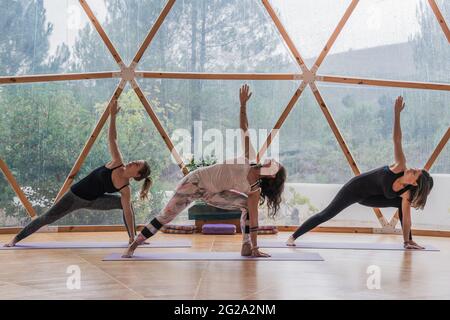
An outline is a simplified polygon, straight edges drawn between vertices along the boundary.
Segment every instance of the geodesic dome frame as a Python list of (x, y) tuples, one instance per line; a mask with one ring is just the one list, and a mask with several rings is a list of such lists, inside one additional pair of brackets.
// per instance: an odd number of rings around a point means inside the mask
[[(450, 91), (450, 84), (442, 83), (402, 81), (323, 75), (317, 74), (317, 72), (360, 0), (352, 0), (311, 68), (307, 67), (303, 59), (271, 5), (269, 0), (260, 0), (264, 6), (293, 57), (301, 69), (301, 73), (200, 73), (178, 72), (154, 72), (137, 70), (140, 61), (162, 24), (177, 0), (168, 0), (166, 4), (135, 54), (130, 64), (126, 65), (96, 17), (86, 0), (79, 0), (80, 4), (120, 69), (119, 71), (60, 74), (56, 75), (49, 74), (45, 75), (12, 76), (0, 77), (0, 84), (10, 84), (80, 80), (120, 78), (120, 82), (116, 87), (106, 107), (63, 184), (57, 196), (56, 201), (66, 192), (72, 183), (100, 133), (109, 116), (109, 108), (112, 101), (119, 98), (128, 82), (135, 92), (173, 157), (184, 174), (188, 173), (187, 168), (155, 112), (153, 108), (135, 78), (172, 79), (220, 80), (301, 80), (301, 83), (286, 106), (257, 154), (258, 162), (272, 143), (273, 139), (287, 118), (307, 86), (310, 88), (347, 161), (355, 175), (360, 174), (360, 170), (344, 138), (316, 84), (316, 81), (343, 84), (436, 90)], [(20, 199), (30, 217), (35, 217), (36, 213), (4, 161), (0, 159), (0, 167), (12, 188)], [(381, 226), (382, 232), (393, 232), (398, 222), (398, 212), (388, 221), (380, 210), (375, 207), (374, 212)], [(425, 169), (429, 170), (450, 138), (450, 126), (424, 165)], [(448, 41), (450, 44), (450, 30), (435, 0), (427, 0)]]

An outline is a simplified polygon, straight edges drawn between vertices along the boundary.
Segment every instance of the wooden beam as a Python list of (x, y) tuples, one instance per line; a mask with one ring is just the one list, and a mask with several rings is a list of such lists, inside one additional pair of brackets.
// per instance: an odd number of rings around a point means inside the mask
[(166, 132), (148, 100), (143, 92), (135, 80), (131, 80), (131, 85), (135, 92), (138, 97), (145, 108), (152, 121), (165, 143), (178, 165), (182, 171), (186, 176), (189, 172), (182, 159), (178, 153), (172, 142), (170, 138)]
[[(443, 136), (431, 155), (426, 163), (424, 167), (425, 170), (429, 171), (436, 160), (445, 146), (448, 142), (450, 138), (450, 127), (449, 127), (446, 132)], [(399, 219), (399, 211), (397, 210), (391, 219), (389, 223), (394, 229), (398, 223)]]
[(11, 187), (18, 197), (25, 209), (29, 216), (32, 218), (36, 217), (36, 213), (34, 209), (25, 194), (24, 194), (16, 180), (6, 164), (1, 158), (0, 160), (0, 168), (1, 170), (4, 174), (7, 180)]
[(199, 73), (177, 72), (145, 72), (139, 71), (138, 73), (144, 78), (167, 79), (190, 79), (213, 80), (302, 80), (302, 74), (288, 73), (276, 73), (272, 74), (268, 73)]
[(173, 6), (175, 2), (175, 0), (168, 0), (168, 1), (163, 9), (152, 27), (137, 52), (132, 61), (135, 64), (139, 63), (143, 55), (151, 42)]
[(447, 39), (450, 44), (450, 30), (437, 4), (436, 4), (435, 0), (428, 0), (429, 4), (430, 4), (431, 8), (435, 15)]
[(25, 83), (48, 82), (62, 81), (83, 80), (102, 79), (113, 78), (114, 72), (99, 72), (83, 73), (61, 74), (46, 74), (38, 75), (16, 76), (4, 76), (0, 77), (0, 84), (14, 84)]
[(105, 123), (109, 116), (109, 109), (113, 100), (117, 100), (120, 96), (127, 81), (121, 80), (110, 99), (108, 104), (97, 123), (87, 141), (76, 161), (65, 181), (58, 194), (55, 201), (56, 202), (64, 195), (69, 188), (75, 178), (92, 147), (101, 131)]
[(359, 2), (359, 0), (352, 0), (352, 1), (346, 10), (343, 16), (334, 30), (332, 34), (321, 52), (319, 56), (316, 60), (313, 67), (310, 69), (315, 73), (327, 55), (330, 51), (332, 46), (340, 33)]
[(110, 52), (114, 59), (118, 64), (119, 65), (123, 65), (123, 63), (122, 59), (112, 43), (104, 30), (95, 16), (93, 12), (85, 0), (79, 0), (80, 4), (83, 8), (87, 15), (90, 20), (99, 34), (106, 46)]
[(378, 79), (374, 79), (360, 78), (339, 76), (323, 75), (319, 75), (316, 77), (316, 81), (337, 83), (344, 84), (351, 84), (371, 86), (390, 87), (408, 88), (415, 89), (439, 90), (444, 91), (450, 91), (450, 84), (442, 83), (417, 82), (411, 81), (384, 80)]
[(308, 71), (308, 69), (306, 66), (304, 61), (296, 47), (294, 43), (291, 39), (280, 20), (279, 19), (276, 14), (269, 1), (270, 0), (262, 0), (262, 3), (266, 9), (269, 15), (275, 24), (275, 25), (280, 33), (286, 44), (290, 50), (300, 67), (303, 72)]
[[(328, 123), (346, 158), (351, 168), (355, 175), (359, 175), (360, 171), (353, 156), (350, 151), (333, 118), (317, 87), (314, 83), (310, 83), (310, 86), (317, 101)], [(373, 208), (374, 212), (376, 215), (382, 227), (389, 225), (387, 221), (379, 208)]]
[(271, 144), (273, 140), (273, 138), (277, 135), (278, 131), (281, 127), (293, 108), (300, 97), (307, 85), (303, 82), (300, 86), (295, 92), (281, 115), (266, 139), (264, 143), (258, 152), (256, 158), (256, 162), (259, 162)]
[(311, 83), (310, 86), (312, 90), (317, 102), (327, 121), (345, 156), (352, 170), (355, 175), (359, 175), (360, 171), (345, 141), (336, 124), (334, 119), (329, 110), (318, 89), (315, 84)]

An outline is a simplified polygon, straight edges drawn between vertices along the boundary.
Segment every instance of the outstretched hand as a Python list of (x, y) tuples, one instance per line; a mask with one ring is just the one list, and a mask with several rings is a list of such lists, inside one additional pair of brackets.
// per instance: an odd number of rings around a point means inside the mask
[(404, 108), (405, 107), (405, 103), (403, 102), (403, 98), (402, 96), (398, 96), (395, 102), (395, 111), (396, 113), (400, 113)]
[(118, 103), (117, 99), (113, 99), (115, 100), (112, 100), (110, 108), (110, 114), (113, 116), (117, 115), (117, 114), (120, 110), (122, 108), (118, 107)]
[(249, 86), (246, 84), (245, 84), (241, 86), (240, 91), (240, 100), (241, 106), (246, 104), (246, 103), (250, 98), (252, 94), (253, 93), (249, 92)]

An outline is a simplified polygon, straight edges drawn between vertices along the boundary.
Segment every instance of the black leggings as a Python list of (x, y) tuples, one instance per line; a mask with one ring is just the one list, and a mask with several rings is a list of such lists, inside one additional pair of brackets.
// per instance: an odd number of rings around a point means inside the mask
[[(91, 201), (83, 199), (74, 194), (70, 189), (64, 196), (45, 213), (39, 216), (33, 220), (20, 231), (15, 238), (16, 242), (20, 241), (32, 234), (44, 226), (52, 223), (62, 218), (70, 213), (80, 209), (105, 210), (122, 209), (121, 200), (120, 196), (114, 195), (104, 195), (96, 199)], [(130, 238), (133, 237), (131, 229), (127, 224), (123, 213), (123, 219)], [(133, 216), (133, 224), (135, 224), (134, 219), (134, 213)], [(136, 233), (136, 227), (134, 229)]]
[[(353, 204), (358, 203), (365, 206), (378, 208), (389, 207), (393, 207), (399, 209), (399, 218), (402, 225), (402, 198), (400, 197), (389, 199), (381, 195), (366, 197), (368, 198), (362, 198), (356, 195), (354, 191), (346, 184), (337, 194), (330, 204), (320, 212), (309, 218), (294, 232), (293, 237), (296, 239), (317, 226), (333, 218), (334, 217), (346, 208)], [(412, 239), (412, 235), (410, 231), (409, 238)]]

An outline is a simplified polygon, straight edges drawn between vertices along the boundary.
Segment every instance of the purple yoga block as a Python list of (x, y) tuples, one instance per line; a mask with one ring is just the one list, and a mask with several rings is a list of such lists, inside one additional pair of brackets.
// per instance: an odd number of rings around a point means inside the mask
[(235, 234), (236, 232), (236, 226), (232, 224), (204, 224), (202, 228), (202, 233), (205, 234)]

